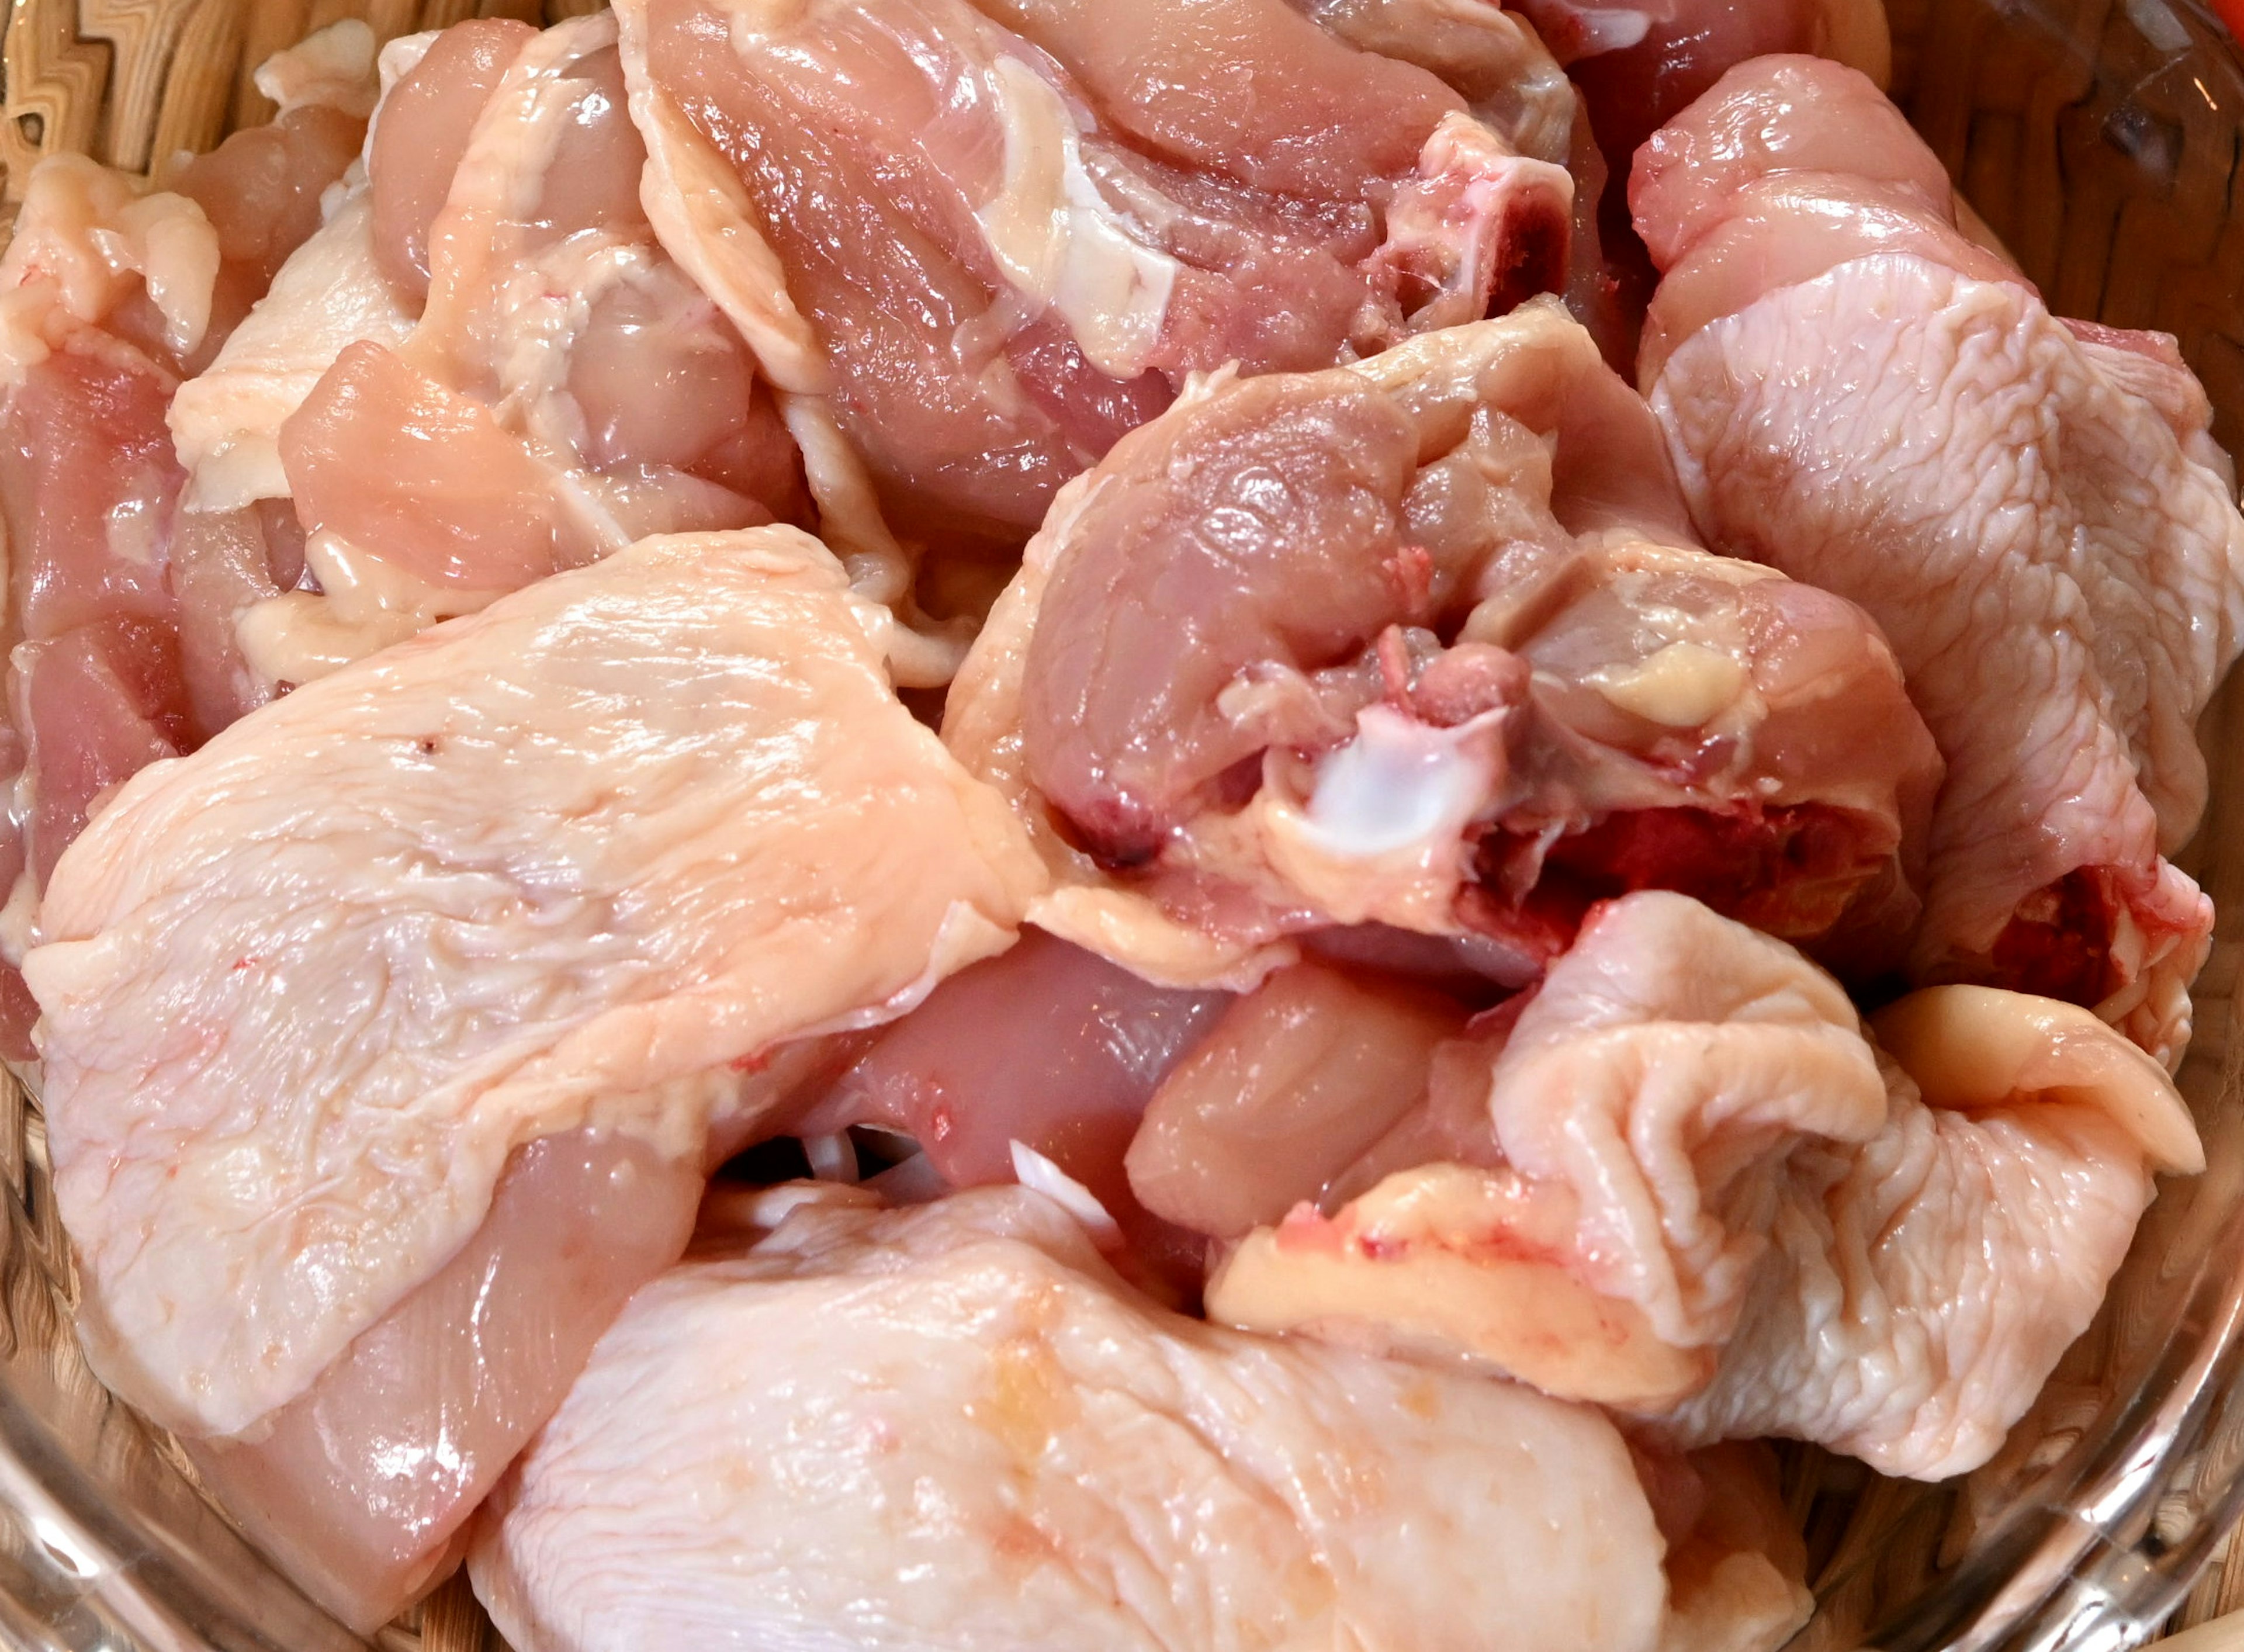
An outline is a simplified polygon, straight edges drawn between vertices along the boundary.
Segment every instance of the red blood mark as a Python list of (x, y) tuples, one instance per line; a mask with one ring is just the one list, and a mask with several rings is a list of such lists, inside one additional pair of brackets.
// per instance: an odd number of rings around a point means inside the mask
[(1537, 839), (1499, 830), (1484, 836), (1476, 854), (1480, 885), (1460, 900), (1459, 917), (1471, 927), (1547, 958), (1565, 950), (1592, 903), (1653, 888), (1687, 894), (1722, 913), (1787, 938), (1808, 938), (1829, 930), (1863, 882), (1882, 867), (1892, 847), (1860, 817), (1826, 804), (1812, 803), (1769, 809), (1749, 804), (1723, 810), (1683, 808), (1621, 812), (1558, 840), (1538, 855)]
[(2109, 988), (2109, 947), (2116, 911), (2108, 883), (2098, 868), (2078, 868), (2023, 903), (1992, 948), (1990, 985), (2092, 1006)]
[(1382, 565), (1391, 582), (1400, 606), (1407, 613), (1415, 615), (1423, 613), (1430, 604), (1434, 568), (1432, 555), (1425, 547), (1413, 544), (1403, 545)]

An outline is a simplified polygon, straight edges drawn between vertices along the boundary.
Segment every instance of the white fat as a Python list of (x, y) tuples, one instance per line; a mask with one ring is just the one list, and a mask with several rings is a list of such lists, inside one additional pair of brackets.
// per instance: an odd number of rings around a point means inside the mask
[(1470, 724), (1458, 728), (1435, 728), (1380, 704), (1358, 713), (1356, 737), (1320, 760), (1307, 810), (1309, 840), (1332, 856), (1373, 859), (1455, 834), (1482, 805), (1495, 778), (1487, 743)]
[(306, 546), (306, 563), (321, 585), (321, 592), (293, 591), (255, 603), (237, 620), (237, 639), (251, 669), (271, 685), (307, 683), (409, 638), (443, 620), (476, 613), (503, 593), (436, 586), (335, 534), (324, 531), (312, 534)]
[(1179, 268), (1175, 260), (1138, 241), (1105, 201), (1082, 164), (1076, 123), (1057, 91), (1022, 61), (1006, 57), (995, 65), (1004, 139), (1004, 178), (998, 193), (977, 213), (985, 242), (1017, 291), (1059, 311), (1086, 357), (1101, 371), (1121, 380), (1144, 371), (1159, 335)]
[(362, 120), (372, 112), (382, 85), (377, 80), (375, 35), (363, 19), (343, 18), (306, 37), (301, 42), (266, 59), (252, 76), (257, 90), (285, 112), (298, 106), (327, 105)]
[[(142, 181), (73, 153), (46, 157), (33, 169), (5, 255), (0, 258), (0, 289), (24, 289), (27, 296), (6, 309), (6, 331), (37, 333), (48, 312), (57, 307), (77, 322), (98, 323), (140, 282), (165, 322), (166, 342), (176, 354), (187, 355), (200, 342), (207, 328), (220, 256), (216, 233), (197, 203), (167, 190), (145, 193)], [(0, 352), (10, 365), (37, 359), (45, 352), (33, 339)]]
[(1648, 33), (1652, 17), (1647, 10), (1624, 8), (1578, 8), (1572, 13), (1581, 27), (1582, 45), (1578, 57), (1587, 57), (1630, 48), (1640, 44)]
[(377, 69), (380, 92), (385, 97), (397, 83), (414, 71), (433, 45), (441, 30), (430, 30), (397, 37), (382, 46), (378, 54)]
[(1121, 1247), (1124, 1239), (1118, 1223), (1095, 1195), (1042, 1154), (1014, 1138), (1009, 1144), (1014, 1172), (1020, 1184), (1051, 1199), (1074, 1218), (1101, 1251), (1112, 1251)]
[(145, 498), (127, 498), (112, 505), (104, 515), (105, 538), (108, 552), (118, 560), (145, 568), (156, 568), (164, 537), (155, 500)]
[(1750, 684), (1746, 666), (1733, 655), (1692, 642), (1677, 640), (1626, 667), (1606, 667), (1589, 675), (1588, 681), (1605, 700), (1618, 707), (1664, 727), (1680, 728), (1700, 728), (1737, 701)]
[(287, 498), (291, 491), (279, 455), (278, 432), (347, 345), (367, 339), (394, 349), (402, 343), (413, 326), (373, 258), (370, 200), (362, 184), (340, 197), (326, 223), (288, 258), (267, 293), (226, 342), (210, 366), (176, 394), (166, 417), (181, 464), (189, 471), (185, 502), (191, 510), (233, 510), (261, 498)]

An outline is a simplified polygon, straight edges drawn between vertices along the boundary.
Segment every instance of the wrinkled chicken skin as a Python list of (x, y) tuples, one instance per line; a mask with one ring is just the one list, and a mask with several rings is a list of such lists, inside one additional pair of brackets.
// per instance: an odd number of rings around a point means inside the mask
[[(1335, 1155), (1292, 1193), (1305, 1202), (1373, 1179), (1328, 1219), (1308, 1202), (1234, 1247), (1207, 1288), (1211, 1316), (1257, 1330), (1327, 1327), (1416, 1351), (1457, 1351), (1553, 1392), (1639, 1410), (1672, 1404), (1706, 1384), (1736, 1320), (1758, 1255), (1771, 1188), (1803, 1134), (1859, 1142), (1884, 1122), (1886, 1092), (1846, 994), (1788, 946), (1734, 924), (1683, 896), (1646, 891), (1599, 908), (1511, 1025), (1466, 1045), (1428, 1051), (1418, 1087), (1393, 1087), (1405, 1107), (1422, 1093), (1463, 1148), (1482, 1137), (1470, 1162), (1426, 1162), (1374, 1146), (1355, 1163)], [(1424, 1136), (1396, 1109), (1396, 1134), (1414, 1148)]]
[(584, 1377), (497, 1498), (470, 1561), (479, 1596), (522, 1652), (596, 1652), (690, 1643), (1041, 1652), (1049, 1648), (1178, 1652), (1244, 1645), (1306, 1652), (1377, 1646), (1436, 1652), (1486, 1646), (1493, 1622), (1516, 1652), (1645, 1652), (1660, 1642), (1662, 1542), (1623, 1443), (1605, 1418), (1519, 1388), (1301, 1344), (1268, 1342), (1166, 1314), (1121, 1290), (1080, 1231), (1055, 1205), (1024, 1189), (988, 1189), (896, 1214), (833, 1200), (797, 1209), (745, 1254), (686, 1264), (641, 1292), (599, 1345)]
[(2195, 828), (2206, 790), (2193, 723), (2244, 636), (2244, 536), (2226, 459), (2210, 442), (2206, 397), (2166, 339), (2058, 321), (2007, 263), (1953, 225), (1948, 197), (1924, 193), (1937, 169), (1861, 78), (1828, 64), (1776, 58), (1737, 71), (1647, 146), (1636, 179), (1646, 238), (1670, 261), (1654, 315), (1673, 354), (1646, 353), (1646, 374), (1697, 520), (1712, 542), (1862, 603), (1886, 629), (1949, 767), (1930, 837), (1926, 910), (1909, 960), (1919, 980), (1979, 980), (2089, 1004), (2155, 1053), (2177, 1060), (2190, 1028), (2187, 988), (2209, 945), (2211, 904), (2166, 858)]
[[(883, 671), (877, 613), (851, 597), (840, 565), (807, 536), (779, 529), (652, 539), (601, 564), (555, 577), (284, 698), (193, 755), (136, 776), (57, 866), (25, 973), (44, 1012), (44, 1094), (58, 1197), (80, 1263), (87, 1347), (110, 1385), (186, 1437), (242, 1437), (307, 1392), (477, 1235), (509, 1156), (527, 1143), (574, 1130), (636, 1143), (698, 1173), (713, 1129), (769, 1100), (755, 1070), (790, 1039), (901, 1015), (946, 974), (1004, 946), (1041, 874), (1008, 815), (894, 699)], [(515, 1410), (507, 1438), (478, 1443), (479, 1466), (501, 1465), (537, 1419)], [(402, 1390), (390, 1395), (402, 1418), (448, 1416), (446, 1406)], [(333, 1476), (333, 1462), (274, 1463), (260, 1473)], [(346, 1548), (333, 1566), (345, 1578), (377, 1571)], [(499, 1295), (504, 1311), (537, 1316), (544, 1298)], [(448, 1534), (417, 1527), (424, 1555)]]
[(1065, 482), (1166, 403), (1189, 375), (1238, 361), (1249, 371), (1317, 368), (1425, 328), (1470, 320), (1564, 281), (1571, 184), (1562, 166), (1524, 156), (1436, 78), (1413, 65), (1348, 45), (1280, 0), (1057, 6), (1037, 0), (899, 0), (773, 8), (757, 0), (637, 0), (618, 9), (635, 113), (653, 157), (647, 201), (666, 245), (733, 319), (783, 392), (826, 518), (847, 519), (869, 554), (887, 535), (881, 510), (906, 539), (1019, 545)]
[(1915, 906), (1905, 876), (1938, 767), (1882, 638), (1850, 605), (1691, 547), (1650, 416), (1551, 301), (1453, 330), (1325, 374), (1213, 380), (1064, 491), (951, 692), (944, 731), (954, 751), (1014, 800), (1056, 875), (1036, 922), (1158, 981), (1247, 985), (1291, 954), (1290, 935), (1341, 923), (1493, 938), (1533, 977), (1593, 899), (1648, 885), (1686, 888), (1782, 935), (1828, 944), (1864, 972), (1885, 963)]
[(1877, 1137), (1849, 1153), (1803, 1144), (1769, 1233), (1770, 1249), (1715, 1380), (1664, 1424), (1680, 1442), (1773, 1435), (1812, 1439), (1892, 1474), (1937, 1480), (1984, 1464), (2098, 1310), (2162, 1170), (2195, 1173), (2205, 1162), (2194, 1126), (2161, 1066), (2079, 1007), (1993, 989), (1950, 985), (1919, 992), (1873, 1018), (1898, 1064), (1887, 1067), (1892, 1111)]
[(2097, 1309), (2161, 1170), (2197, 1171), (2204, 1162), (2193, 1126), (2160, 1065), (2080, 1007), (1984, 987), (1935, 987), (1901, 1000), (1876, 1018), (1889, 1053), (1867, 1043), (1842, 992), (1794, 951), (1672, 895), (1645, 893), (1603, 908), (1511, 1026), (1440, 1047), (1428, 1061), (1424, 1102), (1354, 1166), (1316, 1165), (1294, 1189), (1307, 1202), (1234, 1247), (1207, 1285), (1210, 1316), (1227, 1323), (1477, 1361), (1555, 1392), (1637, 1412), (1677, 1445), (1785, 1434), (1853, 1454), (1890, 1473), (1939, 1479), (1984, 1462)]

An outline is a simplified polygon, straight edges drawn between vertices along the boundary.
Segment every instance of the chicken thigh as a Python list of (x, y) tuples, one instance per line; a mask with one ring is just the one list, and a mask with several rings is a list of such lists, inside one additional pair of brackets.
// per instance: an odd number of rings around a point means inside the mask
[(1157, 981), (1245, 985), (1291, 955), (1294, 935), (1342, 924), (1485, 938), (1508, 958), (1511, 985), (1531, 980), (1594, 899), (1649, 885), (1684, 889), (1869, 974), (1891, 961), (1916, 905), (1909, 876), (1939, 767), (1876, 627), (1847, 602), (1693, 548), (1649, 412), (1552, 300), (1502, 319), (1443, 331), (1344, 369), (1208, 381), (1064, 491), (950, 695), (944, 736), (966, 763), (1017, 801), (1059, 884), (1036, 921)]
[(666, 246), (733, 318), (785, 396), (822, 509), (869, 552), (886, 536), (1010, 552), (1036, 527), (1061, 484), (1169, 402), (1190, 374), (1238, 362), (1247, 372), (1321, 367), (1423, 329), (1470, 320), (1564, 281), (1571, 186), (1564, 167), (1525, 155), (1431, 73), (1336, 38), (1283, 0), (1054, 4), (1049, 0), (633, 0), (618, 8), (635, 117), (650, 143), (649, 207)]
[(1698, 523), (1712, 542), (1861, 602), (1887, 631), (1949, 768), (1931, 831), (1926, 911), (1910, 958), (1919, 980), (1987, 982), (2089, 1005), (2163, 1059), (2178, 1060), (2191, 1024), (2187, 990), (2209, 944), (2211, 904), (2166, 858), (2195, 829), (2207, 787), (2193, 723), (2244, 639), (2244, 531), (2228, 463), (2210, 441), (2205, 394), (2163, 335), (2129, 334), (2055, 319), (2008, 261), (1958, 230), (1940, 169), (1872, 87), (1848, 71), (1813, 60), (1768, 58), (1737, 70), (1645, 147), (1633, 185), (1640, 224), (1665, 267), (1643, 368)]
[(640, 1292), (602, 1342), (581, 1380), (497, 1497), (470, 1562), (478, 1594), (520, 1652), (618, 1652), (652, 1646), (1049, 1652), (1392, 1648), (1431, 1652), (1487, 1646), (1493, 1623), (1512, 1652), (1649, 1652), (1663, 1622), (1662, 1541), (1619, 1435), (1601, 1416), (1513, 1386), (1301, 1343), (1270, 1342), (1170, 1316), (1123, 1290), (1072, 1222), (1040, 1195), (987, 1189), (896, 1214), (849, 1200), (800, 1206), (741, 1254), (689, 1263)]
[[(57, 1197), (79, 1259), (86, 1346), (109, 1385), (224, 1462), (233, 1483), (281, 1482), (328, 1524), (280, 1522), (308, 1584), (357, 1624), (379, 1623), (428, 1578), (449, 1536), (557, 1396), (607, 1311), (682, 1242), (706, 1164), (781, 1091), (790, 1039), (900, 1015), (948, 973), (1005, 945), (1042, 870), (1000, 802), (968, 777), (893, 697), (882, 666), (882, 613), (853, 598), (838, 562), (803, 534), (780, 529), (659, 538), (537, 586), (288, 695), (186, 759), (139, 775), (57, 864), (25, 971), (39, 1004)], [(459, 1469), (439, 1498), (400, 1464), (417, 1452)], [(560, 1340), (522, 1371), (479, 1353)], [(384, 1335), (397, 1315), (419, 1317), (418, 1336)]]

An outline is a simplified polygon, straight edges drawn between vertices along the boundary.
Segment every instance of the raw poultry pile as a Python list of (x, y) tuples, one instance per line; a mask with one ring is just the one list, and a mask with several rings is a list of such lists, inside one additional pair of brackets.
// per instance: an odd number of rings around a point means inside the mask
[(1765, 1439), (1800, 1439), (1927, 1479), (1985, 1463), (2096, 1310), (2160, 1175), (2204, 1163), (2174, 1086), (2212, 906), (2171, 861), (2206, 802), (2194, 727), (2244, 627), (2244, 522), (2204, 394), (2167, 338), (2054, 318), (1889, 102), (1876, 0), (1503, 10), (1478, 0), (627, 0), (543, 30), (495, 19), (388, 41), (339, 23), (260, 71), (279, 116), (148, 185), (65, 156), (37, 170), (0, 270), (0, 481), (9, 586), (1, 1015), (12, 1060), (36, 1060), (89, 1354), (306, 1591), (358, 1628), (384, 1622), (460, 1564), (518, 1652), (674, 1647), (1463, 1652), (1767, 1651), (1810, 1604)]

